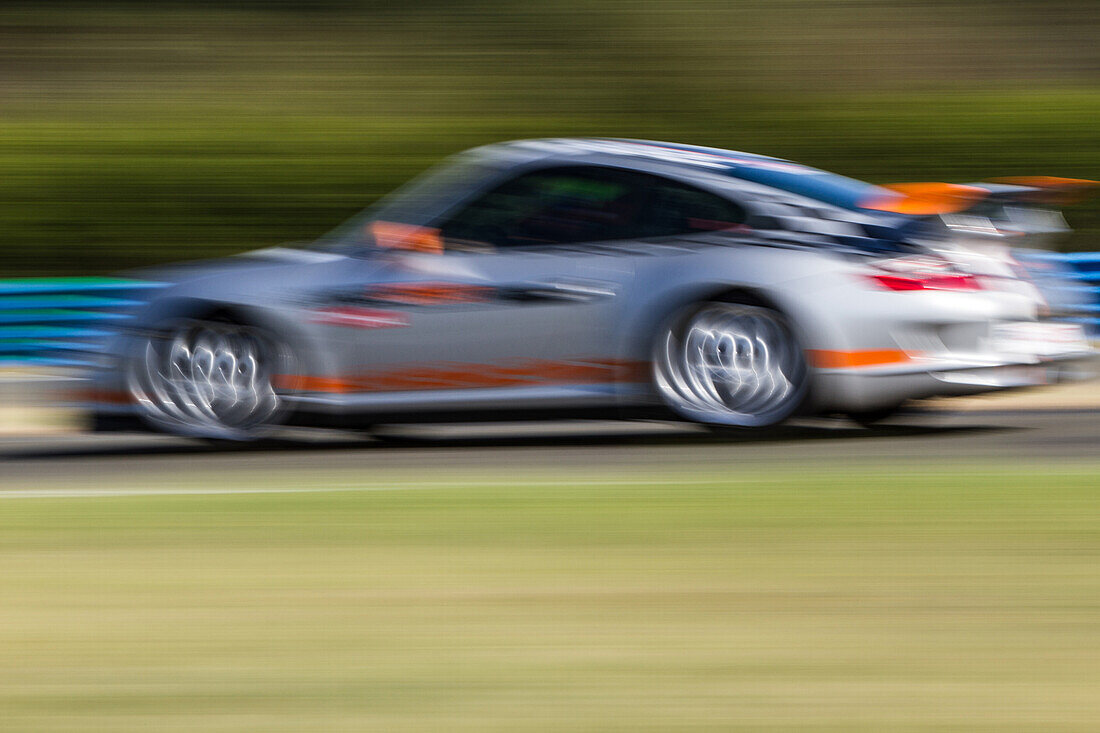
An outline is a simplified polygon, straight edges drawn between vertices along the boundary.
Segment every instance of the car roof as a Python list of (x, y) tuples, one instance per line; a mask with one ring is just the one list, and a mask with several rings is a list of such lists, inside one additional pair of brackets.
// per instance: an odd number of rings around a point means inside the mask
[(859, 209), (862, 202), (883, 191), (873, 184), (776, 157), (710, 147), (655, 141), (612, 138), (546, 138), (499, 143), (477, 149), (486, 153), (503, 155), (516, 164), (554, 159), (579, 163), (590, 157), (599, 157), (603, 163), (610, 157), (617, 164), (626, 167), (641, 167), (643, 161), (664, 163), (698, 171), (705, 170), (728, 177), (771, 187), (848, 209)]

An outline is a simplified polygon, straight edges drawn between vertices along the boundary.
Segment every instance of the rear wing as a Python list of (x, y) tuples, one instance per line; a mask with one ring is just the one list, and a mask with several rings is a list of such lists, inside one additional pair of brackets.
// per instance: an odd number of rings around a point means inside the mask
[(1070, 230), (1058, 207), (1077, 203), (1100, 188), (1100, 181), (1039, 176), (1001, 178), (969, 184), (925, 183), (888, 184), (880, 187), (874, 197), (860, 204), (862, 208), (927, 217), (938, 217), (953, 234), (968, 238), (993, 238), (1010, 240), (1013, 246), (1042, 247), (1052, 239)]
[(1053, 177), (1049, 176), (1031, 176), (1027, 177), (1010, 177), (996, 178), (987, 183), (972, 184), (976, 186), (988, 188), (992, 196), (1022, 202), (1063, 206), (1080, 202), (1100, 189), (1100, 182), (1090, 180)]
[(947, 227), (958, 234), (1009, 239), (1013, 247), (1041, 247), (1071, 230), (1059, 208), (1081, 201), (1100, 187), (1100, 183), (1087, 180), (1038, 176), (1002, 178), (970, 185), (988, 192), (985, 198), (959, 213), (941, 217)]

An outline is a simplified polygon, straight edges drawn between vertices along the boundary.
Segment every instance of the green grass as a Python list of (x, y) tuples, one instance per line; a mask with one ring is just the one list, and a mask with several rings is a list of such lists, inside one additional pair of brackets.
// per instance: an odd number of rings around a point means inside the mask
[[(16, 731), (428, 731), (693, 730), (794, 731), (1091, 731), (1100, 717), (1097, 614), (1100, 609), (1100, 486), (1095, 465), (939, 471), (855, 467), (809, 474), (788, 471), (724, 479), (690, 471), (679, 485), (663, 476), (565, 479), (553, 482), (466, 481), (401, 491), (354, 491), (363, 481), (347, 475), (247, 479), (245, 488), (337, 488), (316, 493), (5, 499), (0, 510), (0, 729)], [(198, 477), (177, 484), (202, 488), (211, 484)]]
[[(727, 3), (710, 0), (660, 0), (643, 4), (596, 0), (537, 3), (491, 0), (457, 4), (421, 1), (404, 3), (6, 3), (0, 10), (0, 274), (92, 273), (160, 261), (222, 254), (320, 235), (398, 184), (448, 154), (484, 142), (532, 136), (597, 135), (647, 137), (721, 146), (783, 156), (878, 182), (909, 180), (969, 181), (989, 176), (1040, 174), (1100, 179), (1100, 89), (1096, 82), (1100, 17), (1085, 0), (913, 4), (904, 0), (833, 2), (821, 0)], [(1062, 247), (1095, 250), (1100, 232), (1100, 202), (1070, 212), (1077, 234)]]

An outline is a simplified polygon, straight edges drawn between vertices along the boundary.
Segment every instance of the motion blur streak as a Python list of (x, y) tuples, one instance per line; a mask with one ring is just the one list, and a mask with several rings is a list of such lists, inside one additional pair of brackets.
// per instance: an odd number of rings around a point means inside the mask
[[(529, 137), (598, 135), (686, 141), (777, 155), (871, 181), (977, 181), (991, 175), (1053, 175), (1094, 180), (1100, 167), (1100, 91), (1097, 87), (1100, 23), (1094, 0), (914, 2), (652, 0), (639, 4), (610, 0), (475, 0), (471, 2), (318, 0), (314, 2), (106, 1), (98, 3), (8, 0), (0, 5), (0, 230), (0, 273), (30, 274), (111, 272), (125, 266), (226, 254), (289, 240), (310, 240), (448, 154), (482, 143)], [(1095, 200), (1074, 213), (1072, 249), (1094, 250), (1100, 231), (1100, 204)]]

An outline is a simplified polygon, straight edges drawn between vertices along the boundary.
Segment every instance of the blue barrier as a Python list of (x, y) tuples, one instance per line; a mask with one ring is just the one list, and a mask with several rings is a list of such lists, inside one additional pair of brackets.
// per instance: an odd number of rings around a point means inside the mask
[(40, 278), (0, 281), (0, 365), (77, 367), (88, 365), (96, 352), (102, 350), (108, 337), (131, 316), (133, 310), (143, 302), (141, 295), (159, 287), (159, 283), (111, 278), (78, 277), (74, 278)]
[(1051, 278), (1068, 279), (1076, 283), (1063, 288), (1065, 292), (1074, 292), (1081, 297), (1068, 308), (1070, 312), (1066, 319), (1084, 325), (1093, 337), (1100, 335), (1100, 252), (1055, 253), (1031, 251), (1017, 258), (1027, 261), (1052, 265), (1060, 269), (1050, 273)]

